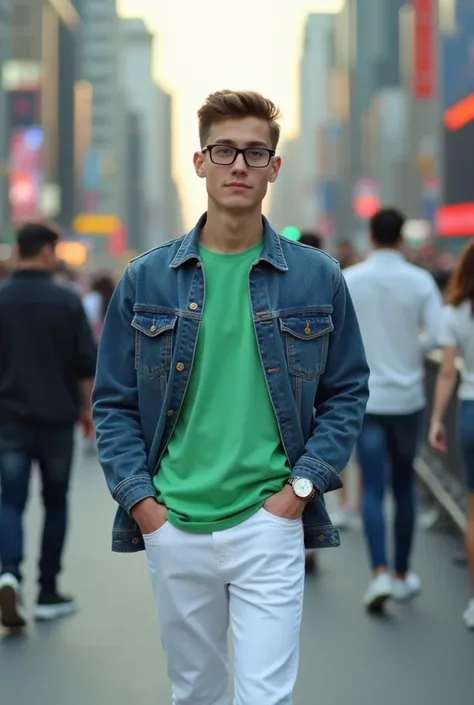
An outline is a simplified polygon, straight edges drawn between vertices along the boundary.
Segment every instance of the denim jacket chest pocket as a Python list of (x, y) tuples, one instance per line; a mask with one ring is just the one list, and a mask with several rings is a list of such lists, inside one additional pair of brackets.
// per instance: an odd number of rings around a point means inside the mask
[(324, 372), (328, 350), (330, 334), (334, 329), (330, 310), (322, 312), (297, 313), (280, 316), (280, 327), (283, 335), (289, 374), (308, 380), (314, 380)]
[(135, 351), (135, 367), (138, 373), (153, 377), (164, 374), (170, 371), (173, 352), (173, 337), (178, 317), (171, 314), (161, 314), (142, 311), (136, 311), (131, 323), (136, 332)]

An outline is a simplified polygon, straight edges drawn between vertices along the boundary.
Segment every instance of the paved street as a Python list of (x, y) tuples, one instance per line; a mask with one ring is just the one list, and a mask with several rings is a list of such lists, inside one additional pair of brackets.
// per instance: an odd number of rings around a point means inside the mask
[[(472, 701), (474, 692), (474, 635), (466, 632), (460, 618), (468, 596), (466, 569), (452, 564), (462, 549), (458, 537), (423, 532), (418, 540), (416, 566), (424, 583), (424, 595), (408, 607), (393, 606), (390, 618), (382, 620), (367, 617), (360, 605), (368, 574), (362, 540), (358, 529), (343, 534), (343, 548), (321, 553), (322, 575), (307, 580), (300, 676), (294, 705), (425, 705), (464, 705)], [(72, 503), (72, 526), (63, 584), (65, 590), (76, 593), (81, 609), (80, 614), (56, 624), (32, 626), (28, 637), (6, 637), (0, 640), (0, 705), (169, 705), (170, 700), (163, 656), (157, 639), (154, 611), (146, 575), (143, 555), (129, 556), (113, 555), (109, 550), (110, 526), (114, 509), (95, 461), (77, 462)], [(36, 549), (40, 519), (37, 498), (33, 496), (27, 529), (30, 553)], [(34, 561), (28, 561), (28, 605), (33, 601)], [(37, 495), (36, 483), (32, 484), (32, 495)]]

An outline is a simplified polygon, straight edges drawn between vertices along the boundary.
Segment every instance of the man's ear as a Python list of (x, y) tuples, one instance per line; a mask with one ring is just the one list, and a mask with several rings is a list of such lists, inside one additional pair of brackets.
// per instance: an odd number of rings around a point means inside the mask
[(205, 158), (202, 152), (196, 152), (193, 157), (193, 161), (196, 173), (199, 178), (206, 178), (205, 162)]

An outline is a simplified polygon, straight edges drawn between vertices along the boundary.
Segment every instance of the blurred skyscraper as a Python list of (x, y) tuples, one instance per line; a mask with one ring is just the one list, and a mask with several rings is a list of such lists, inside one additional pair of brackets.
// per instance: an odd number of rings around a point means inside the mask
[(70, 0), (12, 0), (10, 29), (11, 51), (10, 59), (3, 71), (4, 87), (8, 92), (8, 127), (7, 131), (9, 170), (9, 213), (12, 223), (41, 215), (57, 219), (63, 227), (69, 227), (74, 216), (76, 205), (75, 125), (74, 121), (75, 85), (78, 75), (77, 54), (80, 38), (80, 20)]
[[(302, 224), (306, 228), (315, 227), (336, 241), (350, 240), (362, 251), (368, 247), (367, 220), (382, 203), (393, 203), (405, 209), (411, 218), (427, 218), (426, 200), (435, 194), (440, 167), (440, 122), (438, 76), (436, 66), (437, 36), (437, 0), (347, 0), (339, 13), (330, 17), (314, 15), (308, 17), (300, 78), (301, 84), (300, 133), (303, 183), (301, 189)], [(307, 195), (313, 187), (312, 199)]]
[(152, 68), (155, 37), (148, 29), (142, 19), (128, 18), (121, 21), (122, 44), (120, 72), (129, 108), (140, 127), (140, 162), (144, 170), (140, 183), (144, 191), (139, 195), (145, 205), (143, 224), (143, 240), (140, 244), (140, 249), (146, 249), (182, 233), (181, 228), (180, 208), (177, 189), (172, 177), (172, 97), (154, 80)]
[(315, 13), (308, 16), (305, 28), (303, 49), (300, 67), (300, 135), (299, 146), (300, 150), (299, 167), (300, 185), (302, 196), (299, 228), (306, 230), (311, 230), (317, 228), (321, 212), (320, 194), (318, 186), (321, 176), (317, 171), (320, 149), (318, 134), (321, 127), (327, 123), (329, 115), (327, 83), (331, 64), (331, 32), (335, 16), (321, 13)]
[(281, 142), (278, 149), (283, 161), (281, 170), (277, 182), (270, 187), (271, 196), (269, 216), (273, 226), (279, 232), (289, 225), (299, 227), (301, 208), (301, 181), (299, 175), (300, 146), (299, 138)]
[(331, 66), (331, 36), (334, 19), (334, 15), (322, 13), (309, 14), (305, 23), (299, 75), (299, 98), (300, 132), (298, 139), (281, 144), (279, 150), (284, 159), (283, 168), (277, 182), (271, 191), (270, 216), (276, 227), (281, 230), (285, 225), (293, 225), (303, 230), (310, 231), (319, 228), (323, 209), (320, 186), (322, 175), (317, 171), (321, 160), (320, 130), (328, 123), (329, 113), (328, 76)]
[(76, 0), (83, 23), (82, 66), (82, 76), (92, 87), (92, 125), (90, 145), (84, 171), (84, 196), (81, 211), (88, 213), (115, 215), (124, 221), (125, 215), (125, 188), (119, 171), (124, 168), (126, 123), (125, 108), (123, 97), (120, 92), (120, 23), (117, 13), (115, 0)]

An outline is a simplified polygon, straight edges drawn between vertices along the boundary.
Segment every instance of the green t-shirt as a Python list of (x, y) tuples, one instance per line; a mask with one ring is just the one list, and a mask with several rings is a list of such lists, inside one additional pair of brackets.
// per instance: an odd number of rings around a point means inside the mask
[(257, 346), (250, 305), (248, 282), (249, 270), (261, 253), (264, 244), (260, 243), (249, 250), (231, 255), (213, 253), (201, 246), (199, 252), (203, 262), (205, 281), (205, 303), (192, 374), (177, 424), (153, 481), (157, 494), (157, 500), (168, 507), (168, 519), (175, 527), (192, 532), (210, 533), (237, 525), (260, 509), (267, 498), (282, 489), (290, 473), (289, 465), (281, 443), (277, 422), (269, 395)]

